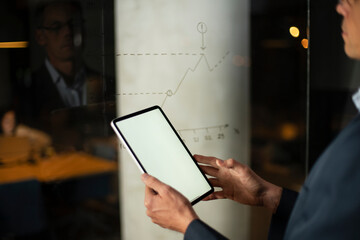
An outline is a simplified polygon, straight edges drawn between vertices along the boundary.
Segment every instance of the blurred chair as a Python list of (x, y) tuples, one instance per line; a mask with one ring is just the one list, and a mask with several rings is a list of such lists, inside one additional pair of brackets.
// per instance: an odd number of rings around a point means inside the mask
[(51, 223), (50, 227), (55, 234), (60, 239), (106, 239), (106, 236), (114, 234), (115, 224), (121, 225), (118, 221), (118, 206), (117, 202), (108, 202), (107, 198), (114, 194), (112, 187), (114, 173), (103, 173), (99, 174), (86, 176), (60, 181), (53, 182), (45, 185), (46, 193), (51, 196), (51, 206), (49, 206), (49, 216)]
[(7, 237), (27, 236), (39, 233), (45, 229), (46, 221), (40, 183), (36, 179), (12, 183), (0, 184), (0, 238)]

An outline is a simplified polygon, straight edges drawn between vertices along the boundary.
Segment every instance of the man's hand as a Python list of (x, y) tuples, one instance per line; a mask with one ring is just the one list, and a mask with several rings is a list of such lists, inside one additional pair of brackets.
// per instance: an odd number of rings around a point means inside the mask
[(145, 195), (145, 200), (144, 202), (147, 209), (147, 215), (151, 218), (153, 222), (163, 227), (183, 233), (185, 232), (189, 224), (195, 219), (199, 218), (196, 214), (192, 207), (190, 202), (182, 195), (179, 192), (155, 178), (147, 174), (142, 174), (142, 181), (146, 184)]
[(213, 193), (203, 200), (223, 199), (225, 198), (233, 200), (243, 204), (258, 206), (263, 206), (269, 209), (274, 213), (275, 213), (280, 201), (282, 192), (282, 188), (268, 182), (264, 180), (254, 173), (249, 167), (238, 162), (232, 159), (225, 160), (225, 161), (213, 157), (209, 157), (198, 155), (194, 155), (195, 159), (200, 163), (205, 165), (200, 165), (201, 168), (207, 175), (212, 176), (209, 180), (213, 186), (222, 188), (222, 190)]

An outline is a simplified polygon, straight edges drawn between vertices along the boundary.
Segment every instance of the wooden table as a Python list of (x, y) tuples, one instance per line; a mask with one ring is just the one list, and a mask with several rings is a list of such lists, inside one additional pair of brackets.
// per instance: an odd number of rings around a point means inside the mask
[(117, 171), (117, 163), (113, 162), (82, 152), (73, 152), (69, 153), (57, 154), (47, 158), (35, 158), (35, 163), (26, 163), (15, 165), (0, 167), (0, 184), (5, 183), (21, 181), (31, 179), (36, 179), (41, 182), (49, 182), (68, 179), (85, 176)]

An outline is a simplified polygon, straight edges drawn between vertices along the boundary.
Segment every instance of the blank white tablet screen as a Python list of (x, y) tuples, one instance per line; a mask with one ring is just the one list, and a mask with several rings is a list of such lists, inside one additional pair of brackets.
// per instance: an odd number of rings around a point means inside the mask
[(179, 191), (191, 202), (206, 193), (212, 189), (179, 139), (159, 109), (155, 109), (114, 123), (117, 127), (139, 161), (140, 161), (146, 172)]

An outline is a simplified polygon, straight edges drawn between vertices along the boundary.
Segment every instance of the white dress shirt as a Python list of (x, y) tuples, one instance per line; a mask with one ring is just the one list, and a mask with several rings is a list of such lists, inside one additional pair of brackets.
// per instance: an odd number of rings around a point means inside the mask
[(75, 79), (74, 83), (70, 86), (67, 85), (64, 79), (58, 71), (54, 67), (47, 58), (45, 64), (55, 85), (56, 85), (58, 91), (66, 107), (75, 107), (79, 106), (86, 105), (86, 73), (84, 68), (81, 68), (79, 72), (75, 75)]
[(358, 110), (360, 111), (360, 89), (359, 87), (358, 91), (355, 92), (352, 97), (354, 103)]

